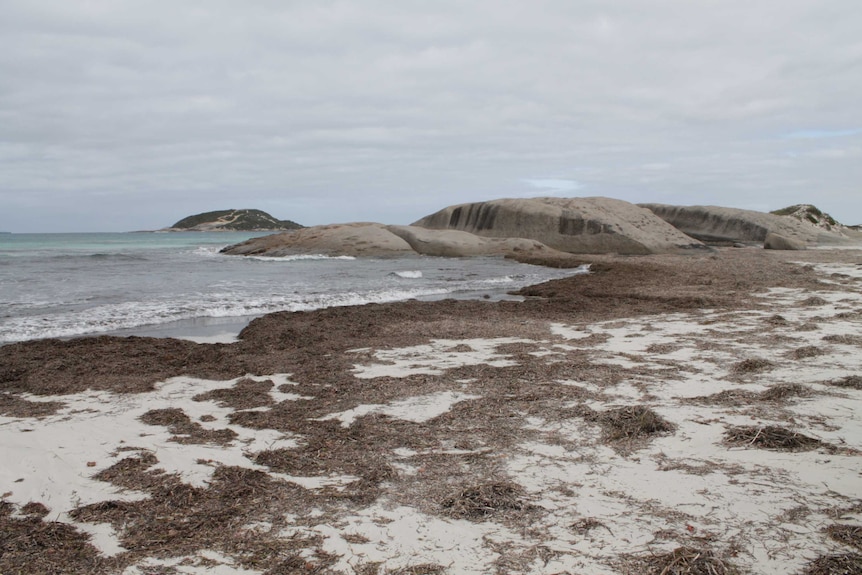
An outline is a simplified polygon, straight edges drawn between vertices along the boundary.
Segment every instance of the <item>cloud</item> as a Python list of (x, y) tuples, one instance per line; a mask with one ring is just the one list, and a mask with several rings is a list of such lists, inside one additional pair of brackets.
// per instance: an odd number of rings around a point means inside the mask
[(844, 137), (862, 134), (862, 129), (839, 129), (835, 130), (813, 129), (806, 130), (799, 130), (785, 134), (782, 138), (789, 139), (823, 139)]
[[(801, 149), (826, 137), (856, 138), (851, 128), (799, 130), (799, 126), (857, 126), (862, 89), (862, 53), (854, 0), (829, 0), (826, 7), (803, 0), (703, 3), (674, 0), (653, 3), (544, 0), (532, 3), (345, 1), (298, 2), (209, 0), (132, 2), (111, 0), (3, 0), (0, 9), (0, 205), (19, 206), (24, 195), (40, 206), (13, 214), (0, 209), (0, 229), (25, 230), (60, 225), (71, 208), (92, 215), (74, 224), (91, 229), (160, 227), (177, 220), (177, 210), (202, 211), (242, 205), (279, 207), (277, 216), (310, 224), (359, 218), (407, 223), (449, 204), (480, 198), (511, 196), (534, 192), (564, 194), (582, 190), (629, 200), (740, 205), (755, 193), (771, 206), (812, 201), (813, 189), (827, 211), (862, 213), (859, 158), (787, 157), (788, 142)], [(575, 174), (578, 188), (554, 187), (543, 174)], [(108, 193), (117, 203), (100, 202)]]
[(522, 181), (526, 183), (533, 188), (535, 188), (539, 191), (529, 191), (524, 195), (531, 197), (545, 195), (570, 195), (583, 187), (580, 183), (574, 180), (551, 178), (549, 179), (523, 179)]

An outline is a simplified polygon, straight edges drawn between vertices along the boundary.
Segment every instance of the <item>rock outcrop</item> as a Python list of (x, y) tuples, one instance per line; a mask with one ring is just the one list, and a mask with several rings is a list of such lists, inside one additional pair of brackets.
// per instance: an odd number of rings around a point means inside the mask
[(375, 223), (346, 223), (311, 227), (252, 239), (223, 249), (222, 253), (233, 255), (254, 255), (274, 257), (303, 254), (317, 254), (331, 256), (395, 256), (415, 253), (407, 242), (387, 229), (386, 225)]
[(222, 254), (279, 257), (302, 254), (317, 254), (331, 256), (368, 256), (381, 257), (415, 255), (454, 257), (483, 256), (502, 256), (524, 261), (535, 262), (562, 267), (580, 265), (571, 255), (551, 248), (537, 241), (517, 238), (484, 238), (465, 232), (453, 230), (434, 230), (410, 226), (388, 226), (377, 223), (346, 223), (312, 227), (252, 239), (223, 249)]
[(773, 232), (769, 232), (764, 241), (764, 249), (777, 250), (802, 250), (806, 249), (805, 244), (785, 237), (779, 234)]
[(536, 258), (564, 258), (571, 255), (554, 249), (538, 241), (521, 238), (486, 238), (458, 230), (436, 230), (413, 226), (387, 226), (390, 231), (403, 239), (418, 253), (424, 255), (450, 257), (479, 256), (505, 256), (512, 257), (520, 255)]
[(837, 221), (828, 214), (823, 212), (813, 205), (809, 204), (799, 204), (776, 210), (769, 212), (774, 215), (789, 217), (810, 224), (827, 231), (845, 235), (847, 227)]
[(707, 243), (733, 243), (737, 242), (762, 244), (769, 233), (773, 233), (804, 246), (817, 245), (838, 245), (848, 243), (848, 239), (842, 235), (824, 230), (810, 223), (793, 218), (749, 210), (712, 206), (677, 206), (661, 204), (639, 204), (687, 235)]
[(424, 228), (460, 230), (488, 238), (521, 238), (537, 241), (562, 252), (591, 254), (604, 253), (636, 254), (673, 253), (689, 249), (705, 247), (699, 242), (687, 236), (648, 210), (624, 201), (607, 198), (594, 197), (590, 198), (554, 198), (504, 199), (451, 206), (423, 218), (413, 224)]
[(244, 209), (238, 210), (233, 209), (227, 210), (213, 211), (186, 217), (162, 231), (203, 231), (207, 232), (218, 231), (277, 231), (299, 229), (303, 227), (295, 222), (288, 220), (279, 220), (267, 213), (260, 210), (250, 209)]

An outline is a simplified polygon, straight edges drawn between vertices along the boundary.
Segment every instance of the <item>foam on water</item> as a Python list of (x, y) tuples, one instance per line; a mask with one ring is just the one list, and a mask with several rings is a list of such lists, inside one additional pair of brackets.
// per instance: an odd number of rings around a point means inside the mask
[(357, 259), (353, 256), (330, 256), (322, 254), (296, 254), (290, 255), (276, 257), (270, 256), (245, 256), (246, 258), (260, 261), (279, 262), (284, 263), (305, 260), (338, 260), (349, 261)]
[(41, 338), (59, 338), (161, 324), (187, 319), (204, 317), (217, 318), (261, 315), (277, 311), (306, 311), (323, 308), (399, 301), (414, 298), (445, 295), (448, 291), (440, 287), (410, 290), (396, 289), (365, 293), (348, 292), (329, 294), (263, 297), (233, 301), (212, 298), (185, 302), (130, 302), (103, 305), (80, 311), (60, 314), (13, 318), (8, 319), (0, 330), (0, 342), (4, 343)]
[(277, 311), (303, 311), (329, 307), (391, 302), (408, 299), (439, 299), (444, 297), (500, 299), (507, 291), (588, 270), (557, 270), (527, 265), (500, 258), (455, 259), (411, 256), (399, 258), (363, 258), (302, 255), (281, 258), (225, 256), (219, 252), (223, 246), (245, 240), (250, 234), (213, 234), (43, 234), (21, 239), (22, 234), (11, 234), (12, 240), (0, 240), (0, 343), (132, 330), (151, 331), (159, 326), (201, 318), (234, 318), (255, 316)]
[(392, 275), (405, 279), (418, 279), (423, 277), (422, 271), (418, 270), (408, 270), (406, 271), (398, 271), (392, 272)]

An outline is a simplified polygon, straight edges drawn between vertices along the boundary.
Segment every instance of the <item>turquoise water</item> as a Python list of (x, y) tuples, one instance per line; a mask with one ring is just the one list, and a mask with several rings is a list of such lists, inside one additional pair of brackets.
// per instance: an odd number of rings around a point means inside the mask
[(132, 232), (128, 233), (104, 233), (16, 234), (4, 233), (0, 234), (0, 258), (20, 256), (31, 257), (35, 254), (44, 253), (53, 255), (84, 253), (109, 253), (136, 252), (142, 250), (153, 250), (210, 246), (221, 246), (242, 241), (249, 238), (267, 235), (267, 233), (223, 232), (191, 232), (187, 233), (179, 232)]
[(104, 333), (150, 334), (176, 322), (219, 319), (225, 321), (284, 310), (293, 311), (417, 298), (498, 296), (519, 287), (573, 274), (572, 270), (553, 270), (497, 258), (460, 259), (419, 257), (378, 259), (333, 258), (313, 254), (281, 258), (227, 256), (219, 253), (221, 248), (259, 234), (232, 232), (212, 233), (137, 233), (39, 234), (0, 234), (0, 344), (34, 339)]

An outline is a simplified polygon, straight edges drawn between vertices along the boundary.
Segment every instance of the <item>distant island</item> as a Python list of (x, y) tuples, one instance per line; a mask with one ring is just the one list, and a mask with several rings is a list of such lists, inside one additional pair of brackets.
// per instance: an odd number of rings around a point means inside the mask
[(159, 231), (199, 231), (203, 232), (224, 231), (280, 231), (300, 229), (305, 227), (291, 220), (280, 220), (263, 211), (254, 209), (231, 209), (227, 210), (213, 211), (185, 217), (171, 226)]

